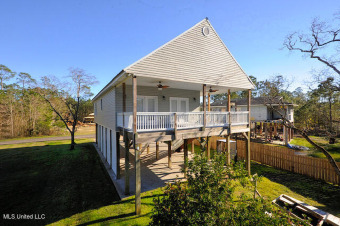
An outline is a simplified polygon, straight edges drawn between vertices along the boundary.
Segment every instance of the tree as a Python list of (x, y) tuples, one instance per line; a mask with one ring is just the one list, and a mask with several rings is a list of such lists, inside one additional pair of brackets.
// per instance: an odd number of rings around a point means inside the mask
[(333, 125), (333, 120), (332, 107), (335, 101), (335, 97), (337, 93), (338, 95), (338, 87), (332, 82), (334, 82), (334, 78), (333, 77), (329, 77), (324, 81), (323, 81), (319, 84), (317, 89), (313, 90), (313, 94), (322, 98), (325, 99), (328, 104), (328, 117), (327, 115), (323, 115), (329, 120), (327, 120), (329, 125), (329, 132), (331, 133), (333, 132), (333, 128), (332, 123)]
[[(246, 98), (248, 95), (248, 91), (240, 91), (236, 92), (232, 92), (231, 95), (231, 99), (244, 98)], [(255, 86), (255, 88), (256, 89), (252, 90), (252, 96), (254, 97), (258, 95), (258, 88), (259, 82), (258, 82), (256, 77), (251, 75), (249, 77), (252, 82)], [(214, 101), (227, 100), (228, 98), (228, 94), (226, 93), (221, 93), (223, 94), (218, 94), (212, 95), (212, 100)]]
[(284, 76), (279, 74), (263, 81), (259, 81), (258, 84), (258, 95), (262, 97), (268, 97), (281, 96), (285, 96), (289, 95), (287, 91), (290, 85), (290, 81)]
[[(309, 33), (303, 33), (295, 32), (290, 34), (286, 37), (284, 41), (283, 46), (290, 51), (296, 51), (300, 52), (313, 59), (317, 60), (337, 74), (339, 80), (340, 78), (340, 34), (340, 11), (334, 17), (334, 24), (327, 23), (317, 18), (313, 20), (309, 29)], [(340, 82), (337, 87), (340, 91)]]
[(32, 88), (30, 87), (34, 84), (36, 84), (36, 80), (29, 74), (24, 72), (20, 72), (18, 75), (17, 81), (22, 84), (22, 90), (25, 90), (25, 86), (26, 84), (26, 88)]
[(4, 88), (4, 81), (8, 80), (14, 77), (15, 76), (15, 72), (12, 72), (9, 68), (2, 64), (0, 64), (0, 76), (1, 90), (5, 89)]
[[(81, 98), (85, 98), (91, 96), (90, 87), (97, 82), (94, 76), (87, 74), (83, 69), (75, 68), (70, 68), (68, 77), (71, 81), (68, 83), (61, 83), (57, 78), (44, 76), (42, 79), (44, 89), (39, 89), (38, 92), (43, 99), (48, 103), (53, 111), (57, 114), (64, 124), (66, 128), (69, 132), (71, 137), (71, 143), (70, 150), (73, 150), (75, 146), (75, 137), (76, 127), (78, 122), (79, 116), (79, 111), (81, 100)], [(60, 105), (62, 104), (67, 110), (66, 114), (62, 111)]]

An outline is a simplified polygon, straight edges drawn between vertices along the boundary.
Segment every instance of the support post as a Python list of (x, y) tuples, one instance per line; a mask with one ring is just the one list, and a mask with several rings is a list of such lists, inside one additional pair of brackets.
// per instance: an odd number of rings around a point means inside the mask
[(171, 170), (172, 166), (172, 162), (171, 158), (172, 150), (171, 152), (172, 141), (169, 141), (168, 144), (168, 166)]
[[(133, 96), (133, 131), (134, 135), (136, 134), (137, 130), (137, 80), (136, 76), (133, 76), (132, 79)], [(135, 147), (135, 144), (134, 145)]]
[(124, 114), (126, 111), (126, 85), (124, 82), (122, 85), (122, 89), (123, 93), (122, 100), (123, 104), (122, 102), (123, 106), (123, 132), (125, 129), (125, 114)]
[(129, 141), (127, 133), (125, 131), (124, 135), (125, 149), (125, 195), (128, 195), (129, 193), (130, 188), (129, 177)]
[(177, 113), (174, 113), (174, 137), (175, 139), (173, 140), (177, 140)]
[(147, 149), (147, 154), (149, 154), (150, 150), (150, 146), (148, 144)]
[(191, 152), (193, 155), (194, 153), (195, 147), (195, 143), (194, 145), (195, 141), (196, 140), (192, 139)]
[(116, 165), (117, 179), (120, 179), (120, 133), (118, 132), (116, 132)]
[(227, 164), (230, 165), (231, 161), (231, 157), (230, 142), (230, 135), (227, 135), (226, 138), (226, 148), (227, 160)]
[[(246, 141), (247, 146), (246, 151), (247, 149), (246, 156), (246, 168), (250, 177), (251, 173), (251, 164), (250, 147), (250, 129), (249, 127), (247, 142)], [(248, 116), (248, 124), (250, 128), (251, 116), (251, 91), (249, 88), (248, 93), (248, 104), (247, 109), (249, 113)]]
[(274, 126), (274, 136), (277, 136), (277, 123), (275, 121)]
[(273, 138), (273, 128), (272, 123), (270, 123), (269, 132), (270, 136), (270, 140), (274, 139)]
[(260, 132), (259, 130), (260, 136), (262, 136), (263, 130), (263, 124), (264, 123), (260, 122)]
[(136, 215), (140, 215), (141, 213), (141, 173), (140, 164), (141, 166), (140, 159), (140, 149), (138, 145), (135, 146), (137, 146), (135, 150), (135, 177), (136, 182), (135, 186), (135, 211)]
[(209, 92), (208, 93), (208, 112), (212, 111), (211, 110), (211, 105), (210, 107), (211, 102), (210, 104), (211, 98), (211, 96)]
[(184, 139), (184, 174), (185, 178), (187, 174), (187, 170), (188, 156), (188, 140), (186, 139)]
[(159, 157), (159, 142), (156, 142), (156, 158), (158, 161)]
[(229, 114), (228, 113), (229, 128), (229, 134), (232, 132), (230, 132), (231, 130), (231, 111), (230, 113), (231, 109), (231, 100), (230, 93), (230, 89), (228, 89), (228, 99), (227, 110)]
[(203, 123), (203, 130), (205, 130), (206, 126), (206, 120), (207, 122), (206, 117), (206, 109), (207, 111), (206, 106), (206, 84), (203, 84), (203, 110), (204, 114)]
[[(294, 139), (294, 129), (292, 127), (291, 132), (291, 139)], [(293, 125), (295, 124), (293, 123), (292, 123)]]

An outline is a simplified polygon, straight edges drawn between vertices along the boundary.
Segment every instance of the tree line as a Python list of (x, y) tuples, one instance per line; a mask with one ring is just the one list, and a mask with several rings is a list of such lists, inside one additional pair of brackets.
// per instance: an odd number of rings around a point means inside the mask
[[(292, 91), (287, 90), (292, 82), (283, 75), (277, 75), (262, 81), (257, 81), (256, 77), (250, 76), (251, 79), (255, 86), (255, 88), (252, 92), (253, 97), (267, 97), (268, 99), (276, 97), (283, 97), (284, 102), (296, 104), (294, 114), (294, 120), (297, 127), (306, 130), (311, 134), (318, 135), (325, 135), (340, 136), (340, 91), (337, 87), (337, 83), (336, 78), (330, 75), (321, 80), (313, 80), (314, 88), (310, 87), (305, 93), (301, 87), (299, 87)], [(231, 99), (246, 98), (248, 94), (244, 91), (238, 92), (231, 93)], [(213, 96), (213, 101), (227, 99), (227, 94), (219, 94)]]
[[(72, 122), (82, 121), (88, 114), (93, 112), (93, 106), (90, 99), (91, 94), (90, 87), (95, 79), (87, 74), (81, 69), (70, 68), (68, 76), (62, 82), (54, 76), (43, 76), (39, 82), (28, 73), (23, 72), (17, 73), (5, 65), (0, 63), (0, 139), (7, 138), (41, 135), (56, 135), (65, 133), (65, 123), (72, 126)], [(87, 80), (79, 83), (80, 79), (72, 79), (72, 74), (74, 78), (80, 75), (81, 78)], [(77, 113), (74, 114), (77, 108)], [(83, 84), (88, 81), (86, 85)], [(80, 83), (82, 87), (79, 87)]]

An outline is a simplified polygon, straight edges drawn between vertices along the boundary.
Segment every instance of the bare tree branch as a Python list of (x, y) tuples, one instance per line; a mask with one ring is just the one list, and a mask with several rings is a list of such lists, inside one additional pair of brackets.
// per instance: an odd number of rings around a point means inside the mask
[[(340, 70), (338, 64), (339, 60), (332, 60), (331, 57), (323, 57), (318, 54), (319, 50), (326, 47), (331, 47), (332, 44), (336, 44), (340, 42), (340, 25), (335, 25), (336, 28), (332, 28), (324, 22), (320, 21), (316, 17), (312, 22), (310, 29), (311, 33), (310, 35), (303, 34), (299, 34), (295, 32), (287, 36), (283, 44), (284, 47), (291, 51), (298, 51), (305, 54), (309, 55), (309, 57), (317, 60), (325, 65), (330, 68), (340, 76)], [(340, 21), (340, 17), (335, 17), (335, 19)], [(335, 46), (335, 50), (337, 49)], [(335, 55), (338, 56), (339, 54)]]

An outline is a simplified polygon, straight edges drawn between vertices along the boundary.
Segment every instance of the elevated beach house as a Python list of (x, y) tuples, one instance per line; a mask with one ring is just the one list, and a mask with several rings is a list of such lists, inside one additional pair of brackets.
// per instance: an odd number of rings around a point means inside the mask
[[(168, 155), (169, 166), (171, 166), (171, 150), (178, 148), (178, 144), (184, 144), (184, 156), (187, 157), (187, 145), (189, 140), (214, 136), (225, 136), (228, 141), (231, 133), (242, 133), (245, 138), (249, 137), (250, 105), (249, 98), (246, 111), (230, 112), (230, 108), (225, 112), (208, 112), (206, 107), (208, 93), (214, 91), (214, 94), (244, 90), (248, 90), (249, 95), (254, 86), (249, 78), (231, 54), (208, 20), (204, 19), (185, 32), (119, 72), (93, 99), (96, 128), (96, 140), (98, 147), (103, 154), (117, 178), (120, 178), (120, 140), (124, 139), (125, 150), (133, 149), (135, 161), (136, 199), (136, 214), (140, 213), (141, 172), (140, 167), (140, 154), (152, 143), (166, 142), (168, 146)], [(129, 152), (125, 152), (125, 192), (129, 192)], [(203, 101), (203, 111), (200, 110), (200, 101)], [(246, 166), (250, 169), (250, 155)], [(157, 144), (155, 154), (157, 158)], [(250, 149), (248, 141), (248, 153)]]

